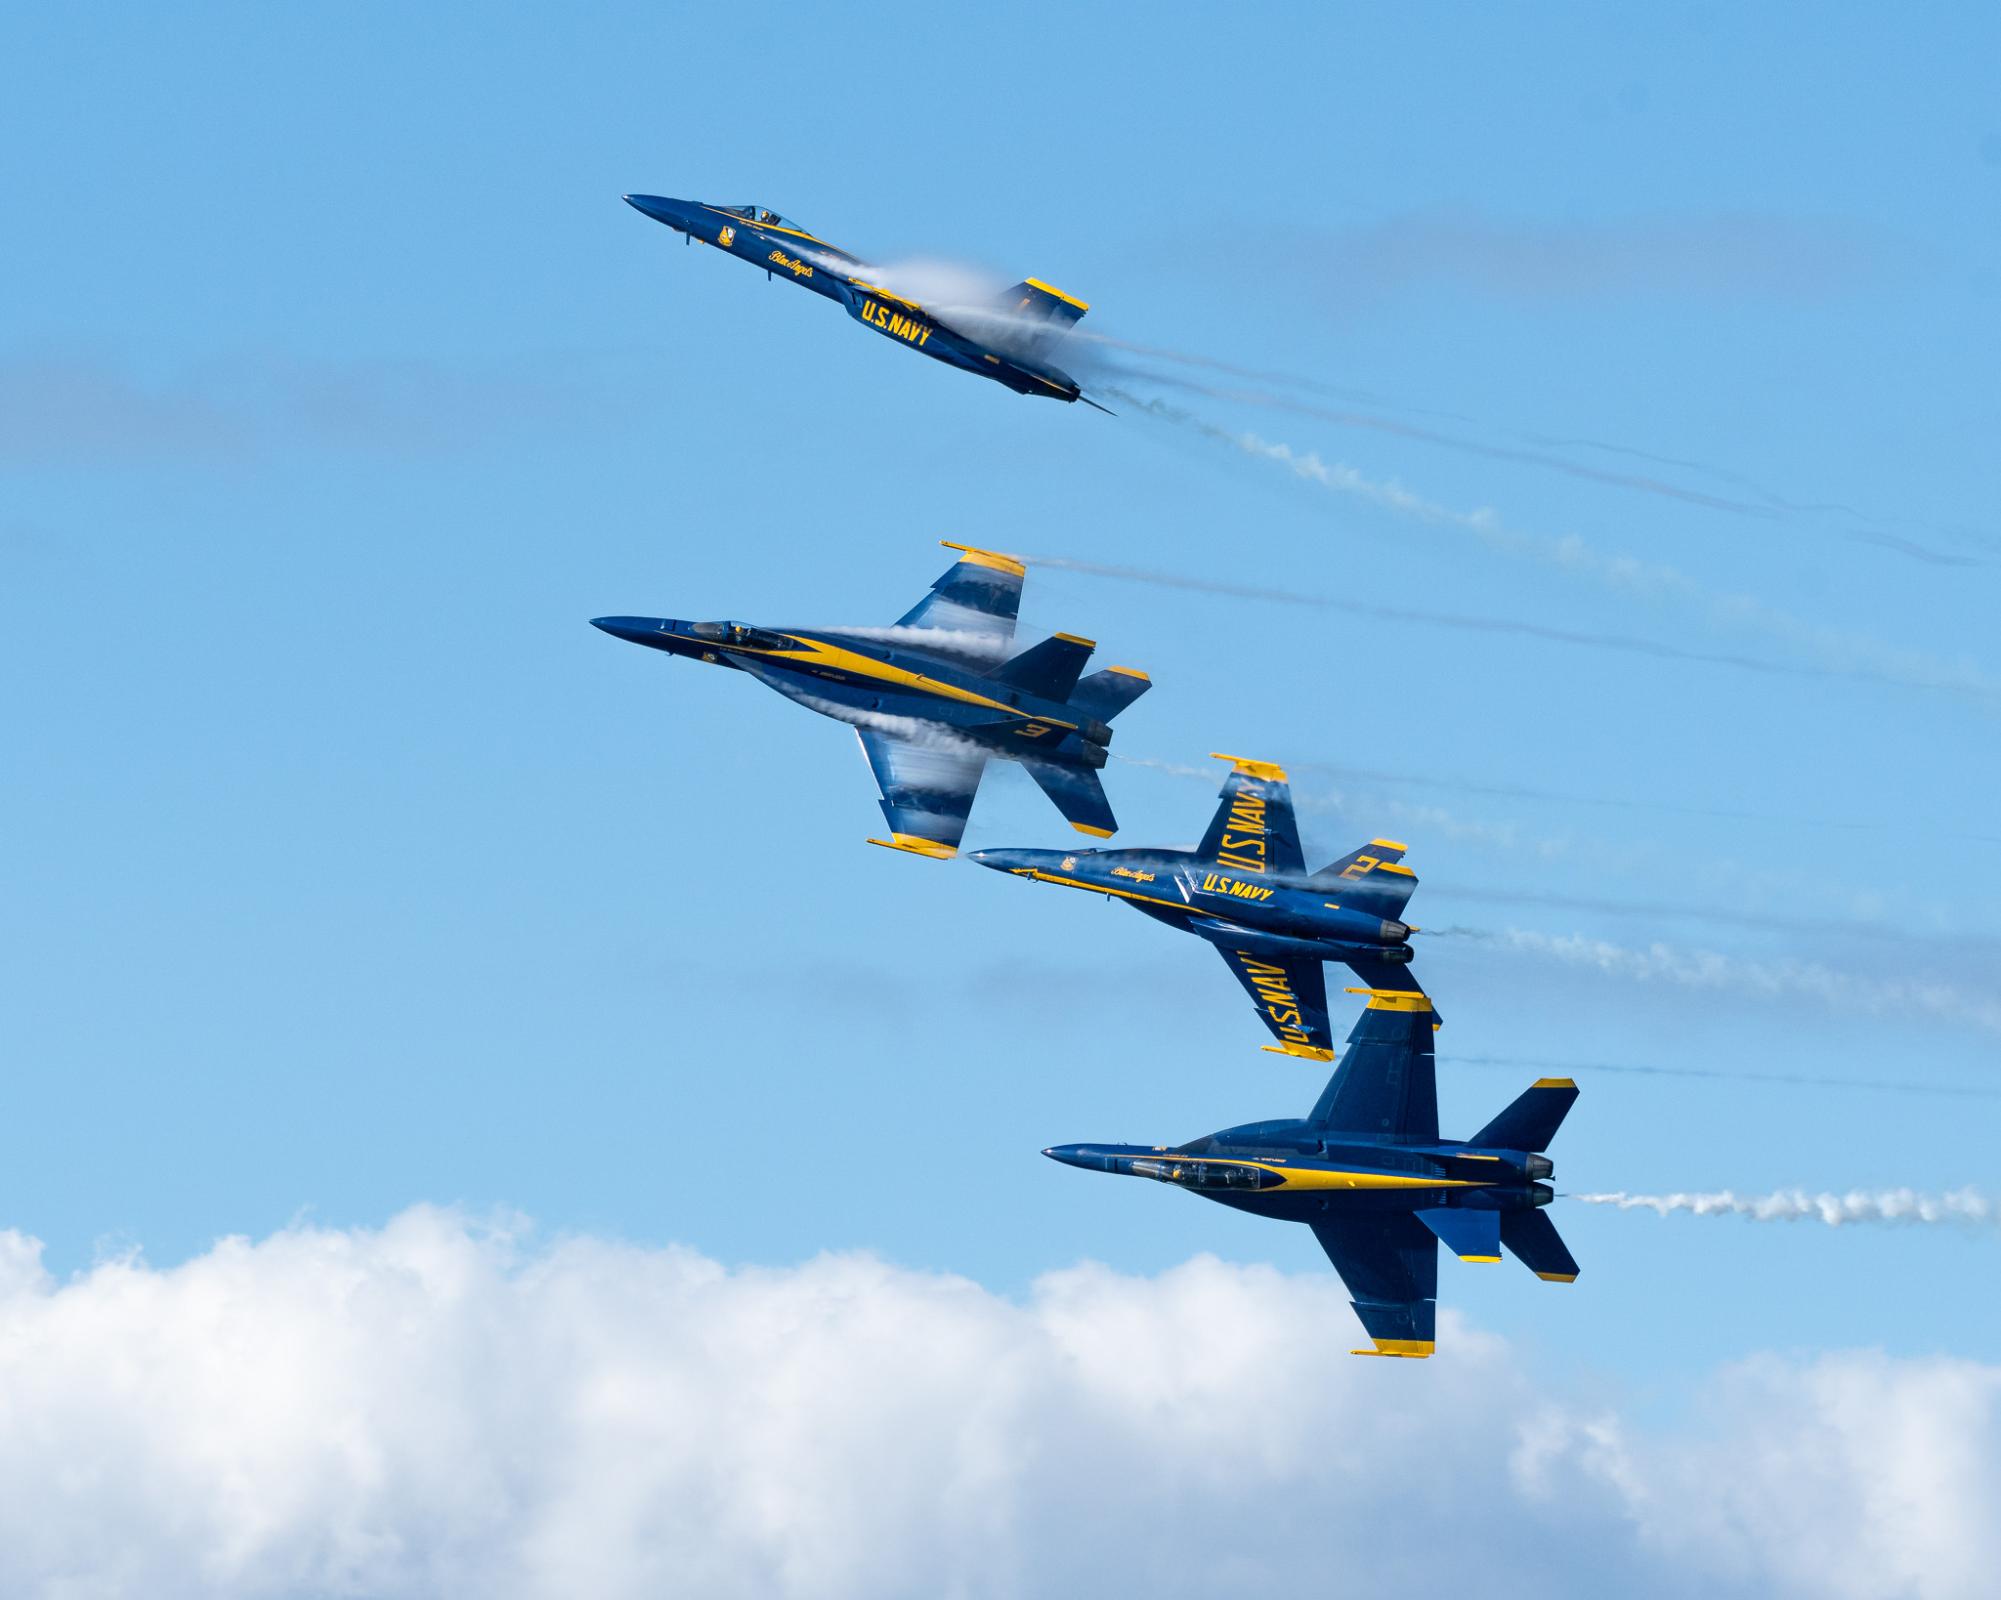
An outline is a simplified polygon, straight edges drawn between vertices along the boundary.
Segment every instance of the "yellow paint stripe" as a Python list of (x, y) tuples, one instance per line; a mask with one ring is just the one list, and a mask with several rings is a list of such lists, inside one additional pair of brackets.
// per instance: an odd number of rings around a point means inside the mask
[(870, 837), (867, 841), (871, 844), (937, 859), (949, 859), (956, 855), (956, 848), (936, 841), (908, 834), (895, 833), (890, 841)]
[(1166, 906), (1185, 912), (1191, 911), (1189, 907), (1181, 902), (1110, 886), (1096, 884), (1035, 869), (1027, 869), (1024, 874), (1039, 881)]
[(1113, 666), (1106, 669), (1111, 672), (1136, 678), (1150, 682), (1150, 676), (1142, 670), (1121, 666)]
[(768, 650), (736, 645), (725, 647), (735, 652), (839, 667), (869, 680), (919, 688), (930, 694), (996, 709), (1023, 720), (1034, 720), (1075, 732), (1076, 724), (1051, 717), (1026, 718), (1017, 707), (917, 672), (910, 671), (804, 635), (792, 635), (801, 644), (799, 649)]
[(1096, 641), (1059, 631), (1052, 636), (1060, 640), (1092, 649), (1096, 649)]
[(1575, 1080), (1567, 1078), (1544, 1078), (1536, 1080), (1532, 1087), (1540, 1089), (1553, 1089), (1576, 1088)]
[(1503, 1258), (1498, 1255), (1468, 1255), (1463, 1254), (1458, 1257), (1464, 1262), (1485, 1264), (1490, 1263), (1499, 1263)]
[(1285, 769), (1275, 764), (1254, 760), (1217, 752), (1211, 752), (1211, 758), (1229, 761), (1237, 772), (1266, 781), (1289, 782)]
[(1088, 304), (1040, 280), (1029, 278), (1024, 280), (1028, 285), (1076, 307), (1081, 311), (1088, 311)]
[(1571, 1283), (1576, 1281), (1577, 1274), (1570, 1274), (1547, 1272), (1539, 1272), (1535, 1275), (1544, 1281), (1563, 1283)]
[(1264, 1051), (1283, 1054), (1309, 1060), (1324, 1062), (1335, 1059), (1335, 1050), (1326, 1047), (1308, 1046), (1288, 1043), (1281, 1045), (1268, 1045), (1261, 1047)]
[(1397, 863), (1383, 862), (1377, 862), (1375, 870), (1402, 875), (1415, 877), (1416, 875), (1412, 869)]
[(1113, 836), (1114, 830), (1101, 828), (1081, 822), (1071, 821), (1071, 826), (1080, 833), (1099, 838), (1109, 838)]
[(1380, 838), (1371, 840), (1372, 845), (1401, 851), (1405, 851), (1409, 848), (1401, 842)]

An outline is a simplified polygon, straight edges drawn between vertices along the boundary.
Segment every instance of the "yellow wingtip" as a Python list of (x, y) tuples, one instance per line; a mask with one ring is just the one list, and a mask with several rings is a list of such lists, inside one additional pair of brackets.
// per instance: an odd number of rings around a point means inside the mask
[(888, 840), (871, 837), (866, 842), (879, 846), (935, 859), (951, 859), (957, 854), (956, 847), (917, 836), (898, 833)]
[(1267, 1045), (1260, 1047), (1266, 1052), (1284, 1054), (1303, 1059), (1322, 1062), (1334, 1060), (1335, 1050), (1325, 1047), (1305, 1046), (1293, 1044), (1282, 1045)]
[(1136, 678), (1145, 681), (1151, 682), (1149, 674), (1142, 670), (1123, 666), (1113, 666), (1106, 669), (1111, 672)]
[(1097, 838), (1113, 838), (1114, 830), (1101, 828), (1073, 820), (1070, 825), (1078, 832)]
[(1425, 1012), (1433, 1009), (1429, 997), (1420, 991), (1401, 991), (1359, 987), (1348, 987), (1346, 993), (1368, 996), (1367, 1008), (1408, 1012)]
[(1458, 1258), (1464, 1262), (1480, 1264), (1497, 1264), (1503, 1259), (1498, 1255), (1470, 1255), (1462, 1254)]
[(1255, 760), (1218, 752), (1211, 752), (1211, 758), (1231, 762), (1235, 771), (1245, 775), (1267, 781), (1289, 782), (1286, 770), (1277, 764)]
[(1576, 1088), (1575, 1080), (1564, 1076), (1564, 1078), (1542, 1078), (1535, 1081), (1531, 1087), (1541, 1089), (1555, 1089)]
[(947, 540), (940, 540), (941, 546), (961, 552), (961, 559), (971, 564), (983, 566), (1004, 572), (1016, 577), (1025, 577), (1026, 564), (1018, 557)]
[(1371, 841), (1372, 845), (1406, 852), (1408, 846), (1401, 842), (1383, 838), (1376, 838)]
[(1546, 1272), (1539, 1272), (1535, 1275), (1543, 1281), (1561, 1283), (1574, 1283), (1578, 1275), (1574, 1273), (1569, 1274)]
[(1058, 631), (1054, 637), (1060, 640), (1092, 649), (1096, 649), (1096, 641), (1072, 634)]
[(1393, 1357), (1420, 1359), (1431, 1357), (1435, 1350), (1435, 1341), (1425, 1340), (1393, 1340), (1375, 1339), (1373, 1349), (1353, 1349), (1350, 1353), (1355, 1355)]

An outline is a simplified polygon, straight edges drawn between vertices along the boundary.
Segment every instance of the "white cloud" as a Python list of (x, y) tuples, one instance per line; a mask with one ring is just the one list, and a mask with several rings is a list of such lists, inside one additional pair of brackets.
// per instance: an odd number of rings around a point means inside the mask
[(1989, 1509), (2001, 1492), (2000, 1370), (1964, 1362), (1837, 1355), (1802, 1363), (1760, 1359), (1711, 1380), (1693, 1423), (1673, 1434), (1533, 1377), (1507, 1345), (1446, 1314), (1441, 1355), (1428, 1364), (1354, 1360), (1358, 1332), (1336, 1279), (1198, 1259), (1150, 1279), (1088, 1265), (1047, 1275), (1018, 1303), (959, 1278), (902, 1270), (866, 1256), (823, 1257), (794, 1268), (728, 1270), (694, 1252), (573, 1239), (534, 1249), (515, 1233), (418, 1207), (378, 1231), (294, 1228), (257, 1244), (232, 1239), (173, 1269), (114, 1260), (59, 1286), (42, 1273), (33, 1241), (0, 1234), (0, 1591), (11, 1596), (395, 1596), (1073, 1595), (1106, 1588), (1171, 1595), (1318, 1588), (1457, 1591), (1471, 1572), (1518, 1576), (1546, 1596), (1727, 1593), (1943, 1599), (1984, 1594), (2001, 1546)]

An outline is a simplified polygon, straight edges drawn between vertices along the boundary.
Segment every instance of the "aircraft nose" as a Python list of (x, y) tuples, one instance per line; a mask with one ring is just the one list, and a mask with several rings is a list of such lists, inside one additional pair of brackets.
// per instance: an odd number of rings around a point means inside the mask
[(641, 194), (627, 194), (622, 197), (628, 204), (654, 220), (684, 232), (689, 230), (689, 207), (687, 202), (672, 198)]
[(1008, 872), (1029, 870), (1045, 852), (1017, 849), (988, 849), (969, 853), (968, 859), (991, 869)]
[(1064, 1164), (1094, 1170), (1105, 1170), (1107, 1163), (1102, 1155), (1092, 1151), (1088, 1146), (1074, 1144), (1045, 1148), (1041, 1153), (1046, 1157)]
[(606, 616), (591, 619), (591, 625), (615, 637), (634, 643), (660, 648), (670, 648), (677, 627), (672, 619), (630, 616)]

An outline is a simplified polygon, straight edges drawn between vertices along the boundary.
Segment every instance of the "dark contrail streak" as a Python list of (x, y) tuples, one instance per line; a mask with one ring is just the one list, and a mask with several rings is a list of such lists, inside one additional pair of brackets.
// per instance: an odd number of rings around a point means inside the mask
[(1814, 1089), (1831, 1088), (1860, 1090), (1912, 1095), (1988, 1099), (2001, 1098), (2001, 1086), (1956, 1085), (1920, 1081), (1763, 1073), (1724, 1069), (1593, 1062), (1584, 1063), (1551, 1061), (1530, 1057), (1452, 1054), (1452, 1064), (1569, 1075), (1594, 1073), (1707, 1079), (1727, 1082), (1771, 1084)]
[(1559, 628), (1517, 620), (1424, 611), (1338, 599), (1331, 596), (1227, 583), (1137, 568), (1080, 561), (1061, 556), (1039, 555), (1026, 558), (1032, 563), (1048, 568), (1157, 586), (1338, 612), (1376, 620), (1494, 635), (1508, 635), (1655, 658), (1715, 665), (1768, 675), (1819, 678), (1857, 677), (1879, 682), (1873, 674), (1803, 664), (1777, 663), (1729, 652), (1701, 651), (1636, 637)]

